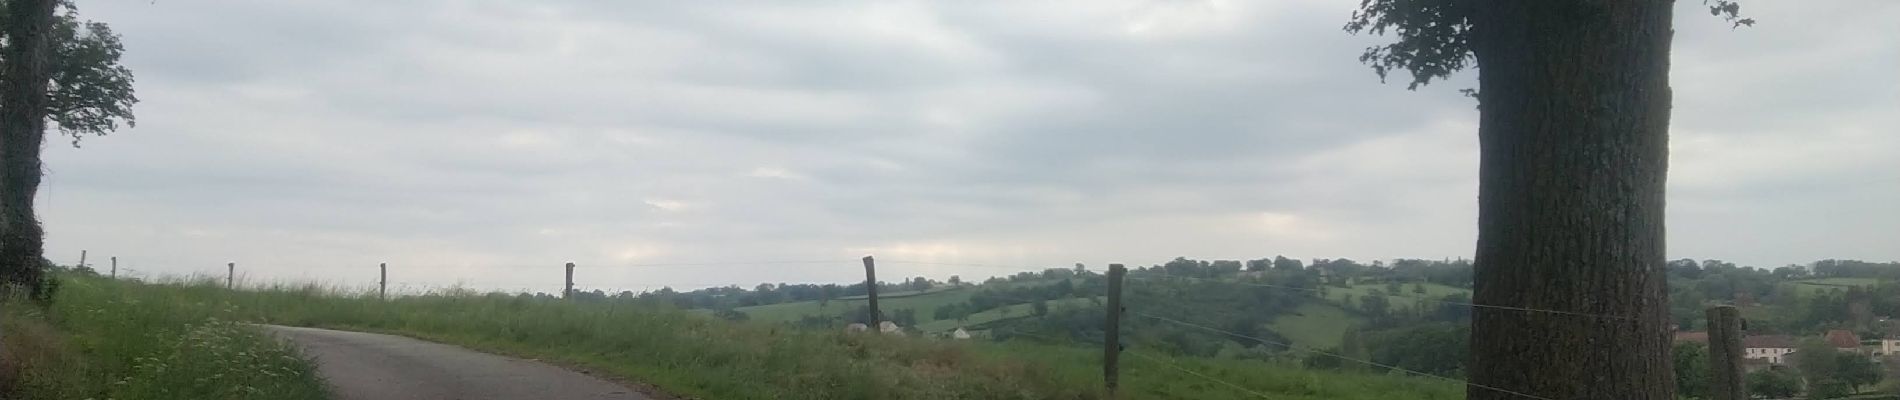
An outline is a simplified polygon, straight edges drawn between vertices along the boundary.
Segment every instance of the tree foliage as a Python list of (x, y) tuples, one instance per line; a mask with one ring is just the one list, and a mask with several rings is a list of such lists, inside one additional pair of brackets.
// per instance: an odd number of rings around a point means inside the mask
[(1882, 379), (1882, 373), (1881, 366), (1865, 356), (1857, 354), (1842, 353), (1837, 361), (1836, 374), (1838, 379), (1854, 391), (1858, 392), (1860, 388), (1877, 383)]
[[(70, 136), (75, 147), (86, 135), (104, 135), (137, 124), (132, 109), (138, 101), (133, 89), (133, 73), (119, 63), (124, 50), (120, 37), (107, 24), (81, 19), (75, 6), (68, 0), (60, 4), (63, 9), (54, 19), (49, 58), (52, 83), (49, 87), (48, 118), (63, 135)], [(9, 25), (5, 15), (0, 15), (0, 26)], [(6, 4), (7, 0), (0, 0), (0, 5)]]
[(1371, 67), (1383, 83), (1392, 71), (1407, 71), (1412, 77), (1407, 87), (1411, 90), (1430, 83), (1434, 79), (1442, 79), (1474, 63), (1468, 40), (1471, 27), (1467, 0), (1362, 0), (1360, 9), (1355, 11), (1343, 29), (1349, 32), (1377, 35), (1391, 34), (1397, 39), (1390, 44), (1368, 47), (1358, 59)]
[[(1470, 39), (1472, 5), (1478, 0), (1361, 0), (1361, 6), (1352, 13), (1343, 30), (1354, 34), (1391, 35), (1395, 38), (1391, 43), (1365, 48), (1358, 60), (1373, 69), (1383, 83), (1392, 72), (1402, 71), (1410, 75), (1409, 91), (1475, 65)], [(1739, 3), (1731, 0), (1705, 0), (1712, 14), (1733, 23), (1735, 27), (1755, 25), (1755, 19), (1742, 17)]]
[(1672, 352), (1677, 391), (1679, 396), (1690, 398), (1706, 398), (1709, 394), (1711, 374), (1709, 363), (1708, 349), (1706, 345), (1691, 342), (1676, 344)]
[(1749, 394), (1754, 397), (1776, 399), (1789, 398), (1800, 392), (1801, 387), (1800, 377), (1786, 371), (1778, 369), (1764, 369), (1746, 375), (1745, 380)]

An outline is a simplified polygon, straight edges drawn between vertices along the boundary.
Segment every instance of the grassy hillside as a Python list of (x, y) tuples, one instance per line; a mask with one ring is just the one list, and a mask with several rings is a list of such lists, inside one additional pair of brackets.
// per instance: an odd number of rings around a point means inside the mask
[[(1396, 307), (1411, 307), (1413, 302), (1404, 300), (1404, 298), (1421, 297), (1435, 299), (1454, 294), (1470, 295), (1470, 290), (1466, 289), (1434, 283), (1406, 283), (1399, 286), (1400, 291), (1395, 295), (1392, 304)], [(1350, 297), (1355, 304), (1363, 296), (1373, 294), (1374, 289), (1381, 291), (1388, 289), (1387, 285), (1374, 283), (1352, 285), (1346, 288), (1332, 287), (1327, 288), (1327, 298), (1336, 302), (1341, 302)], [(1415, 291), (1415, 287), (1423, 287), (1426, 291), (1422, 294)]]
[(1297, 308), (1294, 314), (1285, 315), (1275, 319), (1268, 328), (1292, 341), (1295, 346), (1314, 349), (1326, 349), (1335, 348), (1339, 346), (1346, 331), (1352, 326), (1364, 322), (1363, 318), (1335, 305), (1320, 303), (1306, 303)]
[(8, 302), (0, 319), (5, 341), (0, 363), (0, 378), (13, 384), (15, 394), (0, 393), (0, 398), (47, 399), (207, 399), (324, 399), (326, 394), (310, 363), (293, 349), (236, 321), (237, 314), (229, 299), (185, 296), (173, 288), (86, 277), (65, 277), (50, 309), (19, 302)]
[(1800, 296), (1811, 296), (1815, 294), (1836, 289), (1845, 290), (1851, 287), (1864, 287), (1873, 286), (1879, 283), (1878, 279), (1872, 278), (1815, 278), (1785, 282), (1784, 284), (1792, 286)]
[[(934, 320), (919, 324), (917, 328), (925, 332), (934, 333), (949, 332), (961, 326), (974, 326), (1014, 318), (1034, 317), (1034, 304), (1015, 304), (1010, 306), (999, 307), (972, 314), (963, 321), (951, 320)], [(1047, 302), (1046, 306), (1052, 309), (1065, 306), (1079, 306), (1092, 303), (1088, 298), (1070, 298)], [(1095, 301), (1104, 301), (1105, 298), (1097, 296)]]
[[(744, 399), (1101, 399), (1099, 346), (958, 341), (795, 330), (774, 323), (726, 321), (666, 307), (611, 302), (587, 303), (458, 292), (384, 300), (314, 287), (283, 287), (257, 292), (231, 292), (209, 282), (148, 285), (88, 278), (81, 281), (117, 292), (147, 292), (170, 304), (206, 304), (237, 320), (397, 333), (486, 350), (566, 363), (611, 376), (649, 383), (674, 393), (699, 398)], [(1459, 399), (1458, 385), (1423, 379), (1345, 372), (1310, 371), (1283, 363), (1255, 360), (1172, 357), (1131, 348), (1162, 360), (1158, 362), (1139, 357), (1123, 357), (1123, 388), (1127, 398), (1240, 399), (1256, 396), (1180, 372), (1175, 366), (1226, 380), (1279, 399)], [(128, 335), (113, 342), (137, 342)]]
[[(898, 291), (886, 293), (880, 293), (880, 300), (916, 296), (945, 291), (959, 290), (967, 288), (967, 286), (938, 285), (925, 290)], [(863, 300), (867, 298), (867, 295), (857, 295), (840, 297), (839, 300)]]
[[(926, 291), (901, 292), (889, 294), (880, 294), (879, 307), (887, 314), (900, 309), (913, 309), (920, 329), (927, 332), (944, 332), (955, 329), (960, 322), (953, 320), (940, 320), (935, 318), (935, 310), (944, 306), (966, 302), (977, 292), (986, 289), (1002, 289), (1059, 284), (1058, 280), (1036, 280), (987, 284), (976, 286), (939, 286)], [(868, 303), (861, 295), (823, 302), (805, 301), (735, 308), (744, 313), (752, 320), (768, 322), (787, 322), (796, 321), (806, 316), (826, 315), (839, 316)], [(1014, 304), (1005, 311), (1000, 307), (971, 315), (963, 324), (971, 325), (1013, 317), (1030, 315), (1032, 304)], [(1084, 299), (1068, 299), (1067, 301), (1087, 301)]]
[[(795, 321), (808, 315), (842, 315), (854, 308), (866, 305), (868, 301), (860, 297), (855, 299), (836, 299), (822, 305), (817, 301), (805, 301), (735, 308), (754, 320), (773, 322), (786, 322)], [(911, 294), (894, 298), (880, 295), (879, 307), (886, 312), (899, 309), (914, 309), (920, 322), (934, 321), (932, 313), (937, 307), (967, 301), (975, 290), (967, 287)]]

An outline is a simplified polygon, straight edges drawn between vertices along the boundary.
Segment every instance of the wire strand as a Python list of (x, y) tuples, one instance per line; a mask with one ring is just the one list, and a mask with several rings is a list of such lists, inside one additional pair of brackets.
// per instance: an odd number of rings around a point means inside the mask
[(1138, 316), (1195, 328), (1238, 338), (1250, 339), (1262, 343), (1270, 344), (1296, 351), (1322, 355), (1362, 364), (1386, 369), (1429, 377), (1479, 388), (1540, 400), (1555, 400), (1548, 398), (1529, 394), (1485, 385), (1448, 377), (1411, 370), (1401, 367), (1380, 363), (1374, 361), (1358, 359), (1330, 352), (1299, 347), (1294, 345), (1237, 333), (1165, 317), (1139, 312), (1130, 312)]
[(1177, 363), (1172, 362), (1138, 352), (1134, 351), (1123, 351), (1123, 353), (1136, 356), (1200, 378), (1225, 385), (1231, 388), (1245, 392), (1261, 398), (1272, 398), (1265, 394), (1228, 381), (1217, 378), (1191, 370), (1181, 366)]
[[(1540, 309), (1521, 307), (1481, 304), (1466, 302), (1460, 302), (1397, 294), (1378, 294), (1378, 296), (1396, 297), (1436, 303), (1450, 305), (1513, 311), (1546, 313), (1619, 320), (1634, 321), (1634, 318), (1624, 316), (1557, 310)], [(1202, 281), (1248, 286), (1272, 288), (1320, 293), (1320, 289), (1305, 288), (1250, 282), (1231, 281), (1163, 274), (1163, 277), (1175, 279)], [(1139, 277), (1127, 277), (1136, 280), (1148, 280), (1151, 278)]]

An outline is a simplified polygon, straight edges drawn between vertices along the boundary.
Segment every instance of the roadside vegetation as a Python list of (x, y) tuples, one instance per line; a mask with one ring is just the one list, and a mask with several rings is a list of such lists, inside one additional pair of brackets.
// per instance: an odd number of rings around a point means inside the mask
[[(582, 368), (686, 398), (765, 399), (1101, 398), (1102, 278), (1089, 270), (1058, 268), (971, 283), (907, 283), (918, 288), (890, 302), (912, 318), (904, 336), (845, 333), (841, 325), (864, 318), (862, 306), (842, 297), (817, 301), (732, 288), (708, 289), (724, 296), (689, 292), (580, 296), (568, 301), (543, 294), (489, 293), (451, 288), (378, 300), (373, 292), (315, 285), (282, 285), (230, 291), (218, 279), (135, 282), (70, 271), (54, 274), (61, 285), (50, 309), (9, 302), (6, 315), (8, 374), (26, 398), (318, 399), (323, 390), (305, 358), (244, 324), (261, 323), (392, 333)], [(1131, 315), (1154, 314), (1247, 336), (1237, 338), (1132, 316), (1123, 320), (1122, 394), (1132, 398), (1462, 399), (1467, 327), (1468, 262), (1402, 260), (1394, 266), (1364, 266), (1344, 260), (1232, 262), (1179, 259), (1165, 264), (1131, 270), (1125, 296)], [(1683, 261), (1669, 272), (1686, 306), (1678, 319), (1693, 330), (1693, 310), (1711, 294), (1730, 294), (1753, 308), (1778, 310), (1784, 318), (1760, 320), (1760, 329), (1803, 335), (1831, 327), (1874, 328), (1855, 323), (1899, 309), (1883, 300), (1900, 291), (1882, 274), (1900, 269), (1857, 270), (1822, 262), (1810, 268), (1757, 270)], [(703, 298), (752, 303), (739, 309), (771, 315), (747, 319), (745, 311), (680, 308)], [(1365, 367), (1364, 360), (1446, 379)], [(950, 341), (942, 333), (964, 327), (976, 338)], [(1844, 392), (1865, 392), (1871, 383)]]
[[(307, 364), (284, 348), (229, 320), (393, 333), (563, 364), (657, 387), (667, 393), (690, 398), (745, 399), (1090, 399), (1106, 397), (1101, 386), (1100, 344), (1050, 337), (963, 341), (805, 329), (782, 323), (727, 320), (657, 302), (566, 301), (537, 296), (453, 290), (381, 300), (372, 294), (311, 285), (232, 291), (211, 280), (146, 283), (67, 275), (58, 314), (113, 307), (104, 313), (141, 313), (132, 319), (92, 318), (68, 323), (106, 336), (71, 335), (74, 348), (98, 347), (127, 360), (98, 371), (140, 371), (140, 360), (156, 358), (172, 369), (180, 361), (205, 370), (145, 386), (190, 388), (177, 380), (222, 373), (271, 394), (243, 396), (202, 392), (190, 398), (320, 398)], [(1137, 398), (1258, 398), (1251, 391), (1289, 399), (1461, 399), (1460, 385), (1435, 380), (1359, 372), (1308, 370), (1295, 360), (1191, 357), (1150, 349), (1130, 349), (1141, 354), (1122, 358), (1122, 391)], [(282, 369), (253, 368), (245, 371), (282, 371), (274, 381), (260, 372), (224, 371), (219, 366), (257, 362), (231, 352), (178, 355), (165, 351), (200, 343), (218, 343), (254, 354), (268, 354)], [(160, 321), (181, 321), (171, 339), (156, 341), (136, 338)], [(56, 393), (45, 398), (181, 398), (71, 392)], [(80, 387), (111, 387), (107, 373), (74, 373), (72, 379), (99, 377)], [(1237, 389), (1197, 378), (1179, 369), (1215, 377), (1245, 387)], [(123, 301), (109, 300), (105, 293), (127, 293)]]
[(0, 397), (30, 399), (119, 399), (186, 400), (257, 399), (313, 400), (327, 398), (321, 381), (308, 360), (292, 348), (242, 324), (234, 306), (225, 299), (183, 295), (175, 286), (153, 285), (107, 279), (69, 271), (50, 275), (59, 284), (49, 308), (25, 301), (6, 301), (0, 322), (6, 354), (0, 356), (0, 378), (11, 391)]

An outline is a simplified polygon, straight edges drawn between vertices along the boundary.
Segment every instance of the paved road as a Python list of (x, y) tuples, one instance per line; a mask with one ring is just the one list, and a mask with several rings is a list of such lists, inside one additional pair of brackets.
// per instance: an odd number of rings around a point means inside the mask
[(511, 400), (522, 399), (651, 400), (626, 386), (542, 363), (477, 352), (463, 348), (392, 335), (265, 325), (267, 330), (296, 343), (317, 361), (320, 374), (328, 380), (338, 400)]

